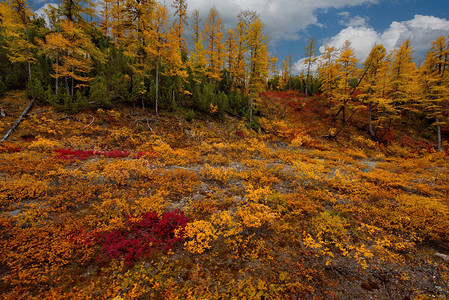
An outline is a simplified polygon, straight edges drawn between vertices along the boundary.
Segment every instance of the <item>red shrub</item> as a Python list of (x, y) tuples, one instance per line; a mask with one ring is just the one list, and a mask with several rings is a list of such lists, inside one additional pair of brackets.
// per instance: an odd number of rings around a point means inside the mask
[(124, 260), (129, 267), (142, 257), (148, 257), (152, 252), (157, 250), (162, 251), (173, 248), (179, 241), (180, 237), (175, 234), (175, 230), (182, 230), (187, 224), (187, 219), (181, 211), (165, 212), (160, 219), (156, 213), (146, 213), (138, 218), (134, 217), (129, 217), (125, 229), (112, 231), (99, 234), (98, 239), (102, 246), (103, 258), (110, 259), (119, 259)]
[(143, 152), (137, 152), (135, 155), (131, 156), (133, 159), (138, 159), (144, 156), (146, 154)]
[(101, 155), (110, 158), (118, 158), (127, 157), (131, 154), (129, 152), (125, 150), (126, 151), (116, 150), (112, 150), (114, 151), (100, 152), (96, 152), (97, 155)]
[(67, 149), (59, 149), (54, 151), (58, 153), (59, 154), (55, 157), (58, 159), (65, 159), (63, 160), (76, 159), (85, 160), (97, 154), (93, 151), (89, 150), (90, 151), (76, 150), (72, 150), (69, 148)]

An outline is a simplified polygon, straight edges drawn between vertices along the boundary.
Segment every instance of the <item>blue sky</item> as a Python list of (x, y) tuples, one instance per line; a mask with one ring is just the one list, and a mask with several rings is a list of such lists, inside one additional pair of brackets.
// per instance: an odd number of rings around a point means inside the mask
[[(220, 13), (225, 29), (235, 26), (237, 13), (248, 9), (257, 11), (265, 25), (265, 31), (270, 37), (270, 52), (277, 55), (280, 62), (291, 53), (295, 67), (296, 73), (301, 71), (304, 48), (311, 37), (315, 39), (318, 49), (325, 44), (341, 47), (345, 40), (349, 39), (360, 60), (364, 60), (374, 44), (382, 44), (390, 51), (402, 43), (406, 38), (410, 38), (415, 50), (414, 54), (418, 62), (423, 58), (432, 41), (442, 35), (449, 35), (449, 0), (298, 0), (187, 0), (188, 9), (190, 14), (194, 9), (198, 9), (204, 22), (211, 7), (216, 8)], [(35, 0), (30, 4), (35, 11), (48, 2), (44, 0)], [(169, 6), (170, 0), (164, 1)]]

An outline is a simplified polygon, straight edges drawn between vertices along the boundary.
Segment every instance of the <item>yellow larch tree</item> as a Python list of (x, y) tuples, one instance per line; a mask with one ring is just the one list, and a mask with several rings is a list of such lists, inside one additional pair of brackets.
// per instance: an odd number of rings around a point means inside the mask
[(147, 37), (145, 33), (149, 31), (153, 25), (154, 12), (156, 4), (151, 0), (127, 0), (119, 1), (119, 0), (113, 5), (112, 13), (114, 16), (115, 22), (113, 22), (112, 31), (123, 50), (124, 55), (130, 59), (130, 66), (137, 77), (143, 81), (144, 77), (148, 76), (149, 71), (151, 70), (152, 66), (149, 62), (148, 52), (146, 50), (148, 42)]
[(181, 52), (183, 56), (187, 54), (187, 46), (185, 38), (183, 37), (185, 26), (187, 26), (187, 5), (186, 0), (173, 0), (172, 6), (175, 10), (174, 14), (175, 20), (173, 26), (175, 34), (176, 40), (177, 45)]
[(393, 100), (396, 107), (401, 110), (412, 110), (414, 105), (413, 101), (417, 92), (417, 74), (415, 65), (412, 56), (412, 49), (410, 41), (407, 38), (399, 48), (393, 51), (393, 58), (391, 66), (390, 75), (391, 97)]
[[(362, 101), (368, 105), (369, 109), (368, 119), (369, 132), (372, 139), (376, 139), (376, 134), (373, 127), (373, 123), (381, 127), (384, 120), (391, 119), (394, 114), (394, 108), (391, 102), (391, 99), (388, 95), (388, 71), (390, 66), (385, 48), (381, 45), (375, 45), (363, 64), (365, 68), (365, 75), (360, 85), (361, 94), (358, 96)], [(373, 117), (374, 112), (378, 112), (378, 118)]]
[[(82, 38), (88, 39), (87, 31), (92, 26), (86, 18), (92, 19), (95, 15), (95, 4), (89, 0), (59, 0), (57, 7), (50, 6), (47, 15), (53, 26), (53, 32), (46, 36), (46, 40), (51, 44), (43, 45), (44, 52), (53, 57), (55, 61), (53, 67), (55, 73), (51, 75), (55, 80), (55, 94), (58, 94), (59, 84), (59, 78), (64, 77), (64, 82), (66, 90), (73, 98), (74, 84), (74, 77), (68, 76), (67, 69), (62, 75), (59, 71), (68, 68), (67, 62), (77, 56), (65, 45), (65, 49), (59, 48), (64, 44), (63, 40), (66, 39), (73, 41), (83, 30)], [(92, 53), (101, 60), (101, 55), (96, 52), (92, 47), (92, 41), (86, 45), (86, 48), (90, 48)], [(63, 33), (65, 29), (73, 30), (75, 27), (78, 34), (71, 36), (71, 33)], [(72, 74), (86, 68), (86, 64), (80, 63), (78, 71), (74, 70)], [(69, 26), (67, 23), (63, 28), (62, 22), (66, 21), (73, 23)], [(60, 66), (64, 60), (65, 66)], [(83, 86), (82, 80), (78, 86)], [(89, 61), (89, 57), (85, 62)]]
[(55, 56), (59, 52), (59, 63), (53, 63), (54, 74), (51, 77), (63, 77), (65, 80), (65, 87), (67, 92), (73, 97), (75, 88), (83, 87), (93, 80), (89, 73), (93, 67), (93, 58), (104, 64), (104, 55), (95, 45), (92, 40), (78, 24), (67, 19), (60, 22), (61, 30), (59, 33), (55, 32), (49, 33), (45, 38), (45, 42), (41, 44), (44, 51), (50, 56)]
[(236, 33), (231, 29), (230, 28), (227, 32), (226, 45), (226, 50), (227, 55), (226, 59), (227, 69), (230, 73), (231, 74), (235, 74), (235, 70), (236, 52), (235, 34)]
[(241, 90), (245, 90), (246, 86), (247, 68), (246, 59), (245, 61), (245, 56), (248, 50), (246, 43), (246, 25), (241, 19), (234, 30), (236, 42), (235, 41), (236, 46), (235, 63), (235, 67), (230, 71), (235, 83), (235, 87)]
[(60, 8), (62, 17), (72, 22), (81, 23), (86, 23), (89, 21), (84, 18), (86, 17), (90, 18), (92, 19), (95, 15), (95, 5), (92, 1), (88, 0), (60, 0)]
[[(28, 75), (30, 83), (32, 80), (31, 64), (36, 61), (33, 51), (36, 48), (30, 39), (30, 30), (32, 13), (26, 0), (13, 0), (10, 2), (0, 2), (0, 28), (4, 30), (6, 44), (9, 50), (7, 55), (9, 60), (13, 63), (26, 63), (28, 67)], [(34, 93), (32, 89), (31, 93), (34, 98)]]
[(443, 115), (444, 109), (448, 107), (449, 103), (449, 35), (447, 36), (442, 36), (433, 42), (431, 48), (426, 55), (426, 59), (420, 70), (420, 83), (422, 94), (422, 98), (421, 102), (428, 117), (434, 120), (433, 126), (436, 126), (437, 132), (437, 147), (441, 150), (442, 146), (441, 129), (441, 125), (447, 124), (443, 120)]
[(192, 20), (191, 24), (192, 34), (192, 39), (194, 47), (199, 40), (200, 38), (200, 24), (202, 19), (200, 18), (198, 10), (194, 10), (192, 14)]
[(194, 81), (198, 82), (198, 83), (202, 81), (205, 77), (206, 75), (207, 65), (207, 61), (205, 53), (202, 38), (200, 34), (198, 41), (195, 43), (195, 47), (193, 51), (194, 52), (191, 52), (189, 61), (190, 71), (192, 75)]
[(305, 57), (304, 64), (306, 68), (305, 91), (305, 95), (309, 97), (309, 88), (310, 76), (312, 68), (316, 62), (317, 61), (315, 43), (314, 38), (311, 38), (308, 43), (305, 49)]
[(250, 55), (250, 67), (248, 89), (248, 93), (250, 97), (250, 123), (252, 119), (253, 112), (260, 99), (260, 94), (265, 88), (268, 75), (268, 62), (269, 60), (267, 48), (267, 38), (263, 31), (264, 26), (257, 16), (252, 23), (248, 27), (248, 37), (247, 42)]
[(283, 60), (281, 66), (281, 74), (279, 82), (279, 88), (282, 90), (284, 90), (288, 88), (288, 83), (291, 76), (288, 60), (288, 57), (285, 57), (287, 58)]
[(330, 112), (330, 116), (333, 120), (333, 103), (335, 99), (336, 92), (338, 84), (339, 69), (336, 60), (338, 56), (337, 49), (332, 46), (324, 45), (324, 51), (321, 56), (319, 65), (318, 70), (319, 78), (321, 82), (321, 89), (322, 95), (326, 98)]
[(340, 112), (342, 113), (342, 123), (345, 124), (347, 120), (346, 117), (346, 110), (349, 104), (354, 90), (350, 83), (354, 81), (353, 80), (358, 78), (359, 70), (355, 67), (358, 61), (353, 50), (352, 50), (350, 42), (347, 40), (341, 50), (341, 53), (336, 61), (338, 65), (339, 74), (338, 83), (335, 96), (338, 111), (335, 117), (337, 117)]
[(155, 111), (157, 115), (158, 113), (159, 86), (161, 63), (162, 65), (163, 61), (169, 59), (168, 55), (170, 51), (170, 47), (174, 47), (175, 45), (170, 45), (169, 43), (168, 12), (166, 6), (158, 3), (156, 3), (153, 18), (153, 23), (150, 29), (145, 31), (146, 35), (146, 39), (148, 42), (146, 45), (146, 52), (150, 54), (154, 58), (155, 62), (156, 77), (155, 80), (156, 87), (155, 92)]
[[(278, 60), (278, 56), (277, 55), (273, 55), (269, 61), (269, 74), (272, 79), (276, 78), (279, 76), (279, 72), (277, 64)], [(278, 89), (278, 85), (280, 84), (276, 83), (278, 84), (273, 84), (272, 89)]]
[(204, 38), (207, 45), (206, 50), (206, 55), (208, 59), (208, 69), (206, 73), (209, 78), (211, 82), (215, 82), (220, 78), (220, 74), (221, 70), (220, 68), (222, 64), (224, 51), (222, 49), (224, 45), (222, 41), (222, 30), (221, 19), (217, 11), (212, 7), (209, 12), (208, 18), (205, 25), (204, 32)]

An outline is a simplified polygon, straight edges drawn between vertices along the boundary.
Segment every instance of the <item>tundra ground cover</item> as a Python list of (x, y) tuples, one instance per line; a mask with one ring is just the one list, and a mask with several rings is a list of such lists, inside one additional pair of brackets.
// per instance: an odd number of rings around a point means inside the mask
[[(0, 145), (0, 290), (3, 299), (113, 299), (164, 299), (233, 298), (237, 299), (298, 298), (414, 298), (448, 297), (448, 279), (447, 261), (439, 259), (449, 252), (449, 176), (447, 152), (436, 152), (425, 143), (415, 142), (399, 137), (387, 144), (376, 144), (355, 128), (335, 142), (315, 137), (326, 135), (327, 127), (314, 125), (319, 116), (311, 99), (266, 94), (261, 107), (263, 132), (257, 133), (247, 128), (242, 121), (231, 119), (219, 123), (209, 119), (188, 122), (175, 114), (150, 115), (142, 111), (138, 117), (125, 108), (114, 111), (85, 112), (72, 117), (40, 107), (21, 124), (11, 140)], [(135, 119), (144, 117), (151, 120), (151, 128), (135, 126)], [(3, 106), (15, 109), (16, 99), (1, 98)], [(1, 129), (7, 129), (13, 117), (2, 118)]]

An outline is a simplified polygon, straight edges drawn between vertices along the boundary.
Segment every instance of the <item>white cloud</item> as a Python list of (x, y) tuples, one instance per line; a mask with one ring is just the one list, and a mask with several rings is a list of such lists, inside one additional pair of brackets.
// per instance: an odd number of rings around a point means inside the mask
[[(305, 59), (306, 58), (302, 58), (295, 63), (292, 68), (294, 74), (298, 74), (302, 73), (306, 74), (307, 70), (305, 63), (304, 65)], [(312, 65), (311, 70), (312, 74), (316, 73), (318, 68), (318, 63), (316, 63)]]
[(341, 17), (343, 18), (339, 21), (337, 22), (341, 25), (346, 26), (367, 26), (369, 19), (369, 17), (365, 16), (358, 16), (351, 17), (350, 13), (346, 11), (344, 11), (337, 14)]
[[(343, 46), (346, 40), (350, 41), (352, 47), (356, 54), (356, 57), (360, 60), (364, 60), (368, 55), (372, 48), (375, 44), (379, 43), (380, 39), (379, 35), (373, 28), (362, 26), (355, 27), (350, 26), (340, 31), (340, 33), (328, 40), (325, 44), (339, 48)], [(321, 53), (324, 51), (324, 46), (319, 47)]]
[(340, 8), (360, 5), (364, 4), (377, 3), (379, 0), (279, 0), (275, 1), (271, 0), (230, 0), (226, 1), (216, 0), (189, 0), (187, 9), (191, 12), (196, 9), (199, 10), (204, 23), (210, 7), (216, 8), (219, 12), (222, 18), (225, 29), (235, 26), (237, 14), (243, 10), (254, 10), (259, 14), (265, 25), (265, 29), (273, 41), (284, 39), (287, 40), (296, 40), (300, 38), (299, 31), (311, 25), (321, 26), (317, 19), (317, 11), (332, 8)]
[(356, 16), (352, 18), (348, 21), (348, 26), (367, 26), (369, 19), (368, 17), (367, 17)]
[(380, 42), (389, 50), (396, 48), (401, 45), (405, 39), (410, 39), (412, 43), (413, 49), (417, 52), (422, 52), (428, 50), (430, 47), (432, 42), (442, 35), (447, 35), (449, 32), (449, 20), (439, 18), (432, 16), (415, 15), (414, 19), (402, 22), (393, 22), (387, 30), (382, 34)]
[[(417, 15), (411, 20), (400, 22), (392, 22), (389, 28), (383, 32), (377, 32), (366, 23), (361, 22), (359, 26), (352, 25), (345, 28), (336, 35), (324, 41), (323, 45), (319, 49), (321, 53), (324, 51), (324, 44), (338, 48), (342, 47), (346, 40), (349, 40), (354, 51), (360, 62), (365, 60), (374, 45), (381, 44), (389, 51), (398, 48), (406, 39), (410, 39), (416, 56), (423, 56), (424, 52), (430, 48), (432, 42), (442, 35), (447, 35), (449, 32), (449, 20), (439, 18), (431, 16)], [(300, 67), (302, 59), (296, 63), (298, 73), (303, 69)], [(345, 17), (350, 15), (343, 14)]]

